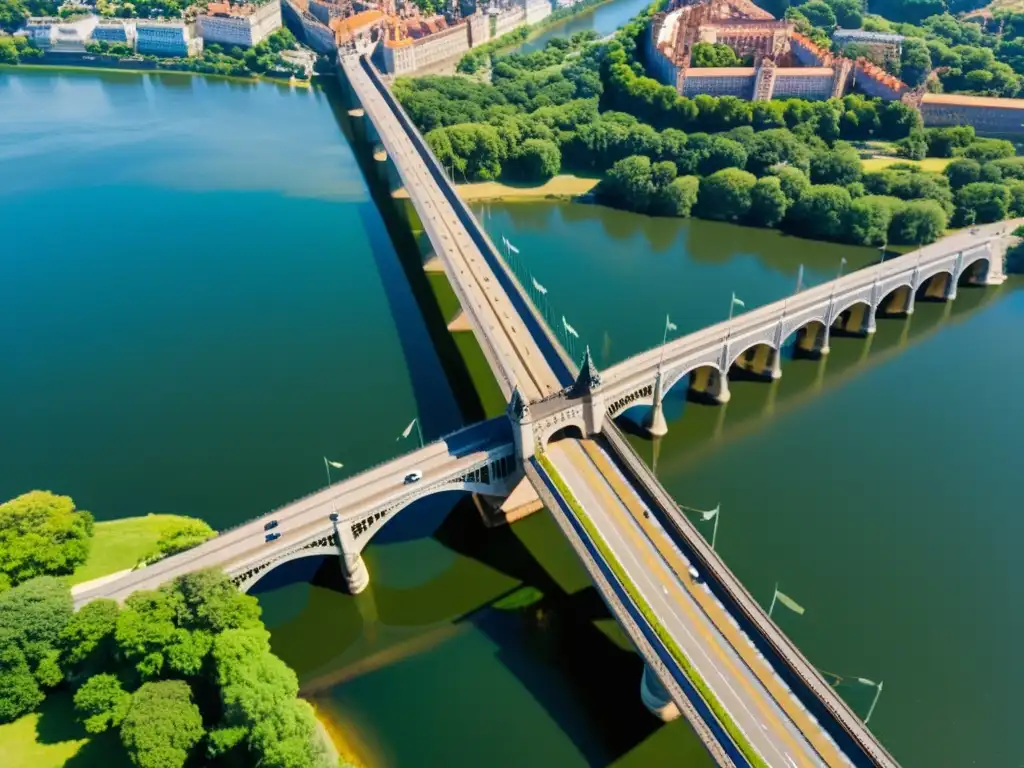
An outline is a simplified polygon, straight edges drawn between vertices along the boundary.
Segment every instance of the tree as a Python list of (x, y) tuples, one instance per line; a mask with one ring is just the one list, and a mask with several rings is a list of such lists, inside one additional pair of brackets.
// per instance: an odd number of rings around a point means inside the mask
[(1016, 153), (1015, 147), (1010, 141), (1003, 139), (982, 138), (974, 140), (970, 145), (963, 148), (960, 152), (962, 156), (983, 162), (1005, 158), (1012, 158)]
[(751, 191), (751, 205), (748, 217), (751, 222), (757, 225), (765, 227), (775, 227), (782, 221), (789, 205), (789, 201), (781, 187), (781, 183), (778, 177), (768, 176), (758, 180)]
[(191, 691), (187, 683), (178, 680), (144, 683), (132, 696), (120, 730), (121, 742), (133, 763), (140, 768), (179, 768), (185, 765), (192, 749), (205, 735), (200, 710), (192, 701)]
[(703, 178), (700, 182), (698, 202), (702, 217), (730, 221), (736, 221), (746, 216), (751, 206), (751, 194), (757, 180), (753, 174), (736, 168), (726, 168)]
[(941, 205), (933, 200), (913, 200), (894, 210), (889, 235), (889, 243), (921, 245), (933, 242), (943, 234), (946, 224), (946, 215)]
[(113, 669), (116, 650), (115, 633), (120, 608), (115, 601), (104, 599), (88, 603), (73, 615), (61, 633), (57, 644), (62, 653), (62, 664), (68, 670), (83, 670), (89, 673)]
[(834, 13), (838, 26), (845, 29), (859, 29), (862, 25), (864, 20), (862, 12), (863, 6), (859, 0), (825, 0)]
[(858, 244), (870, 246), (881, 246), (888, 241), (888, 233), (894, 210), (902, 206), (902, 202), (896, 198), (879, 196), (864, 196), (853, 200), (848, 210), (846, 223), (847, 239)]
[(829, 30), (835, 29), (837, 22), (836, 16), (831, 7), (820, 0), (810, 0), (812, 1), (800, 5), (799, 10), (813, 26)]
[(695, 176), (682, 176), (674, 179), (663, 189), (657, 191), (652, 208), (652, 214), (682, 217), (688, 217), (698, 198), (700, 179)]
[(93, 529), (93, 519), (90, 513), (77, 510), (71, 497), (58, 496), (47, 491), (32, 491), (0, 505), (0, 573), (5, 573), (14, 586), (37, 576), (69, 574), (87, 558)]
[(183, 605), (176, 617), (177, 626), (190, 630), (198, 630), (213, 634), (229, 629), (261, 626), (259, 602), (255, 597), (241, 593), (223, 571), (215, 569), (206, 569), (179, 576), (166, 590), (180, 595)]
[(782, 191), (786, 196), (790, 206), (798, 200), (811, 186), (808, 176), (797, 168), (786, 166), (774, 166), (768, 171), (779, 179)]
[(957, 149), (968, 146), (975, 141), (975, 129), (971, 126), (960, 126), (925, 129), (925, 135), (928, 145), (928, 156), (937, 157), (952, 157)]
[(837, 143), (833, 149), (823, 152), (816, 153), (811, 157), (810, 170), (811, 182), (815, 184), (826, 184), (845, 185), (858, 181), (862, 175), (862, 166), (858, 153), (850, 145), (843, 143)]
[(612, 206), (640, 212), (648, 210), (654, 189), (652, 179), (650, 158), (642, 156), (631, 156), (615, 163), (595, 189), (595, 196), (601, 201)]
[(742, 65), (741, 61), (729, 46), (717, 43), (699, 42), (693, 45), (692, 51), (691, 66), (700, 68), (713, 67), (737, 67)]
[(175, 617), (182, 606), (181, 596), (164, 590), (154, 591), (139, 591), (128, 597), (118, 618), (115, 634), (118, 649), (124, 660), (133, 665), (137, 673), (145, 680), (156, 678), (163, 672), (167, 659), (168, 647), (181, 640), (176, 633)]
[(333, 763), (325, 745), (319, 735), (312, 707), (306, 701), (294, 699), (275, 709), (254, 726), (251, 737), (252, 750), (260, 756), (259, 765), (269, 768), (332, 768)]
[(30, 580), (0, 595), (0, 634), (3, 642), (19, 647), (40, 683), (51, 686), (59, 682), (59, 670), (55, 681), (53, 673), (60, 635), (72, 616), (73, 605), (69, 589), (58, 578), (46, 576)]
[(956, 211), (955, 220), (961, 227), (977, 223), (988, 223), (1001, 220), (1007, 217), (1011, 201), (1010, 189), (1004, 185), (981, 182), (967, 184), (957, 191), (955, 198)]
[(216, 536), (216, 531), (203, 521), (196, 519), (188, 519), (181, 521), (175, 521), (162, 530), (153, 551), (143, 558), (145, 563), (153, 563), (163, 558), (174, 555), (192, 548)]
[(849, 208), (852, 202), (848, 191), (840, 186), (830, 185), (816, 185), (809, 188), (794, 205), (792, 219), (796, 232), (801, 235), (826, 239), (840, 239), (844, 233), (844, 226)]
[(30, 12), (20, 0), (0, 0), (0, 30), (12, 33), (22, 27), (30, 15)]
[(903, 44), (900, 63), (900, 71), (902, 79), (910, 86), (916, 86), (923, 82), (933, 68), (929, 50), (924, 41), (916, 38), (909, 37), (904, 39)]
[(759, 176), (765, 174), (771, 167), (781, 163), (807, 171), (809, 167), (810, 152), (806, 144), (798, 139), (793, 133), (784, 128), (759, 131), (753, 138), (747, 148), (748, 155), (746, 169)]
[(948, 164), (944, 170), (945, 174), (949, 180), (952, 189), (957, 190), (966, 185), (978, 181), (980, 177), (981, 166), (978, 161), (968, 158), (957, 158)]
[(907, 136), (897, 142), (897, 147), (900, 155), (905, 158), (912, 160), (923, 160), (927, 155), (928, 145), (923, 132), (919, 130), (915, 130)]
[(530, 181), (545, 181), (558, 173), (561, 168), (561, 152), (557, 144), (552, 141), (534, 138), (528, 138), (511, 154), (511, 160), (505, 165), (505, 172), (517, 178)]
[(132, 697), (122, 687), (117, 677), (110, 674), (99, 674), (88, 679), (74, 695), (74, 703), (75, 709), (87, 732), (94, 734), (101, 733), (112, 727), (118, 726), (125, 719)]
[(21, 649), (0, 631), (0, 723), (11, 722), (36, 708), (43, 700), (45, 695), (37, 682)]

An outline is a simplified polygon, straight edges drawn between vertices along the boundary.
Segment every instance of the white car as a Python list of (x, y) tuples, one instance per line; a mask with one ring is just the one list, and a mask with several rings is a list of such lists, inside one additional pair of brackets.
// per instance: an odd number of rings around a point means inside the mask
[(421, 470), (416, 469), (409, 473), (405, 476), (404, 481), (407, 484), (413, 483), (417, 482), (422, 479), (423, 474)]
[(689, 575), (691, 579), (695, 582), (700, 582), (700, 575), (696, 568), (691, 565), (688, 570)]

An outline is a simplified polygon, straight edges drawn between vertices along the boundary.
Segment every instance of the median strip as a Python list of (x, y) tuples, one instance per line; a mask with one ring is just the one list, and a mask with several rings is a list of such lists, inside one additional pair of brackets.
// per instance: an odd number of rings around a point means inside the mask
[(769, 768), (768, 764), (754, 748), (694, 667), (686, 655), (660, 623), (652, 610), (629, 578), (600, 535), (596, 527), (583, 510), (581, 505), (547, 456), (538, 452), (536, 458), (576, 516), (610, 568), (633, 602), (684, 672), (688, 679), (704, 700), (749, 763), (756, 768)]

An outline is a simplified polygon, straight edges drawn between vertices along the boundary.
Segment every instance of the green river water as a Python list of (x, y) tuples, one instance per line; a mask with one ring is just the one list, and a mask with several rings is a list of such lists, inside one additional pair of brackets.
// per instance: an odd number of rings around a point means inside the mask
[[(324, 482), (324, 455), (356, 471), (412, 447), (396, 439), (412, 417), (420, 416), (428, 440), (482, 413), (467, 381), (485, 377), (470, 349), (465, 371), (427, 282), (418, 274), (411, 239), (363, 178), (368, 163), (328, 93), (180, 77), (0, 72), (0, 226), (5, 235), (0, 250), (0, 499), (38, 486), (69, 494), (101, 520), (152, 511), (194, 514), (225, 528), (312, 490)], [(635, 442), (682, 505), (723, 507), (717, 547), (751, 590), (766, 601), (776, 580), (808, 611), (779, 621), (812, 660), (827, 670), (886, 682), (872, 726), (904, 765), (1011, 765), (1019, 762), (1012, 710), (1023, 672), (1015, 653), (1020, 634), (1016, 435), (1024, 425), (1017, 385), (1024, 368), (1019, 329), (1024, 309), (1019, 280), (995, 290), (962, 290), (955, 304), (920, 305), (911, 322), (884, 321), (873, 340), (837, 339), (826, 362), (788, 361), (777, 384), (737, 383), (725, 409), (670, 402), (670, 433), (660, 443)], [(508, 529), (486, 530), (464, 500), (443, 496), (413, 507), (383, 530), (366, 553), (372, 586), (356, 599), (339, 592), (334, 569), (279, 574), (283, 586), (260, 594), (276, 651), (298, 671), (304, 690), (347, 733), (368, 765), (708, 765), (708, 757), (683, 721), (663, 727), (642, 708), (638, 693), (641, 667), (549, 517), (540, 513)], [(657, 221), (582, 205), (520, 204), (479, 209), (488, 230), (516, 242), (527, 265), (604, 365), (659, 342), (666, 311), (684, 332), (722, 317), (733, 289), (752, 307), (791, 292), (801, 262), (808, 284), (829, 278), (844, 255), (854, 267), (877, 258), (874, 253), (701, 222)], [(840, 690), (863, 716), (871, 693), (846, 684)]]

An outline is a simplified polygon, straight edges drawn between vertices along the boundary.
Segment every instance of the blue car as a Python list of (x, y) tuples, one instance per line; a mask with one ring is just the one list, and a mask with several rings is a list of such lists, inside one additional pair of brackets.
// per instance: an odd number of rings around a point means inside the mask
[(278, 520), (271, 520), (265, 524), (264, 529), (266, 532), (278, 526)]
[(267, 543), (272, 542), (280, 538), (281, 534), (279, 533), (270, 533), (265, 536), (265, 540)]

